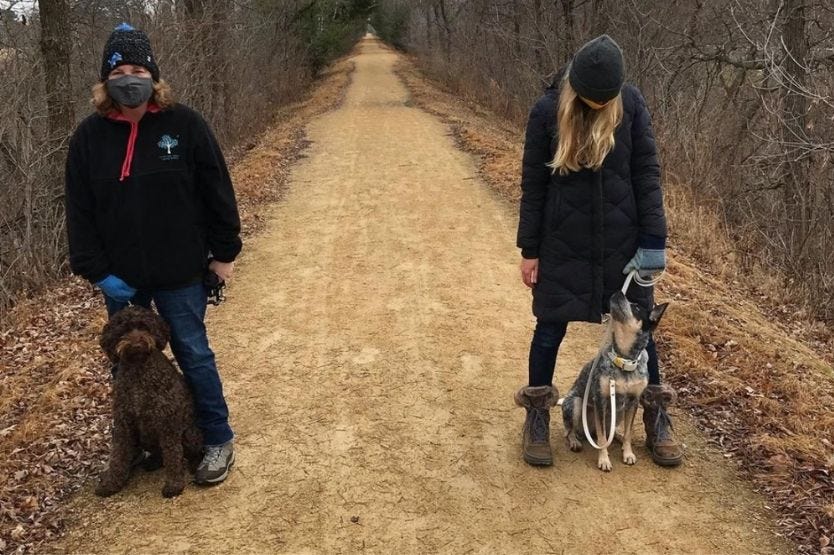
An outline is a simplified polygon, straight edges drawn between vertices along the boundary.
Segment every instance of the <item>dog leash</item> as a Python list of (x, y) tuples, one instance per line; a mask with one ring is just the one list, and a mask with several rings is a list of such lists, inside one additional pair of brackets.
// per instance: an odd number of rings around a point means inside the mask
[(589, 429), (587, 419), (587, 409), (591, 383), (593, 380), (596, 368), (602, 355), (598, 355), (595, 359), (588, 377), (582, 403), (582, 420), (583, 428), (586, 438), (592, 447), (596, 449), (603, 449), (608, 447), (613, 441), (615, 433), (616, 423), (616, 384), (614, 378), (609, 381), (609, 394), (611, 407), (610, 430), (606, 443), (602, 446), (598, 445), (592, 438)]
[(203, 279), (203, 284), (206, 289), (207, 295), (207, 303), (211, 305), (218, 306), (225, 300), (224, 287), (225, 289), (225, 281), (221, 279), (217, 274), (210, 270), (206, 270)]
[(625, 295), (633, 280), (633, 282), (642, 287), (651, 287), (657, 284), (665, 275), (665, 270), (660, 271), (659, 273), (647, 279), (641, 278), (637, 270), (632, 270), (627, 276), (621, 291)]
[[(642, 287), (651, 287), (658, 283), (665, 275), (665, 270), (662, 271), (650, 278), (646, 279), (641, 278), (636, 270), (632, 270), (625, 279), (624, 284), (621, 290), (625, 296), (632, 282), (633, 282)], [(603, 323), (608, 322), (610, 316), (606, 314), (603, 318)]]
[[(592, 438), (589, 430), (587, 418), (587, 409), (591, 384), (601, 357), (610, 334), (606, 332), (603, 339), (603, 344), (599, 350), (599, 353), (595, 358), (587, 380), (583, 398), (582, 409), (582, 419), (583, 429), (586, 438), (591, 446), (596, 449), (604, 449), (610, 446), (615, 436), (616, 420), (616, 383), (614, 379), (610, 379), (609, 384), (609, 394), (611, 410), (610, 425), (610, 430), (605, 445), (599, 446)], [(621, 291), (625, 295), (632, 282), (642, 287), (651, 287), (658, 283), (664, 275), (666, 271), (662, 271), (657, 275), (647, 279), (644, 279), (639, 276), (637, 270), (632, 270), (627, 276)]]

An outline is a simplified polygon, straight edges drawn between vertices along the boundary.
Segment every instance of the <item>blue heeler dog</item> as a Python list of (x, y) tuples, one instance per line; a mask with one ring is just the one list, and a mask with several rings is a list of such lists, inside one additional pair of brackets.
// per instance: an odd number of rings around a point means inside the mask
[[(616, 404), (617, 422), (623, 424), (622, 446), (624, 464), (633, 465), (636, 461), (631, 442), (633, 423), (640, 397), (648, 382), (647, 355), (645, 350), (651, 333), (656, 329), (669, 303), (656, 305), (650, 313), (640, 306), (629, 302), (624, 294), (618, 291), (610, 298), (610, 326), (602, 348), (595, 358), (586, 364), (561, 403), (567, 444), (571, 451), (577, 452), (582, 449), (583, 426), (581, 413), (584, 393), (589, 380), (591, 384), (587, 410), (587, 419), (591, 433), (595, 433), (596, 442), (601, 446), (605, 444), (606, 436), (605, 425), (610, 419), (610, 381), (614, 380), (616, 388)], [(598, 468), (606, 472), (612, 470), (607, 448), (600, 448), (598, 455)]]

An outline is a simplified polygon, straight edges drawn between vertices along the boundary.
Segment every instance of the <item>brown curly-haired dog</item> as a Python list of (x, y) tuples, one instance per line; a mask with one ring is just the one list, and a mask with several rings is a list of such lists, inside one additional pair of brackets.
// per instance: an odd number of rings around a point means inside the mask
[(133, 463), (142, 448), (161, 459), (166, 471), (166, 482), (161, 494), (166, 497), (178, 496), (185, 487), (185, 457), (192, 463), (198, 462), (202, 453), (202, 437), (194, 421), (193, 400), (183, 376), (162, 352), (170, 337), (169, 327), (162, 318), (150, 309), (131, 306), (113, 315), (102, 331), (100, 345), (111, 361), (117, 365), (113, 383), (113, 431), (109, 466), (104, 472), (95, 491), (97, 495), (108, 496), (117, 493), (125, 486), (129, 478)]

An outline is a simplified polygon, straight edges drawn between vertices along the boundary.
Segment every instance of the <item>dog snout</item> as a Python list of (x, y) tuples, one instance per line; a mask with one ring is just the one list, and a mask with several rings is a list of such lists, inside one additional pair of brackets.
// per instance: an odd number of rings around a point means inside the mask
[(610, 308), (611, 316), (617, 321), (625, 321), (631, 317), (631, 307), (629, 302), (624, 293), (617, 291), (610, 297)]
[(141, 330), (132, 330), (123, 336), (116, 346), (116, 354), (121, 358), (127, 360), (141, 360), (147, 357), (151, 352), (155, 346), (155, 340), (149, 333)]

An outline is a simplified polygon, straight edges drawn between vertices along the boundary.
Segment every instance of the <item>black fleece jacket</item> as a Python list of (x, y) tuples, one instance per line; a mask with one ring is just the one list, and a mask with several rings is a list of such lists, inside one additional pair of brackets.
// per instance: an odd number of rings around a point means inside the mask
[(197, 112), (180, 104), (163, 111), (152, 105), (137, 125), (116, 114), (112, 116), (91, 115), (81, 122), (71, 139), (66, 166), (65, 196), (71, 270), (94, 283), (112, 273), (135, 288), (146, 290), (179, 288), (200, 280), (209, 256), (223, 262), (232, 262), (241, 251), (240, 222), (233, 187), (222, 153), (208, 125)]

